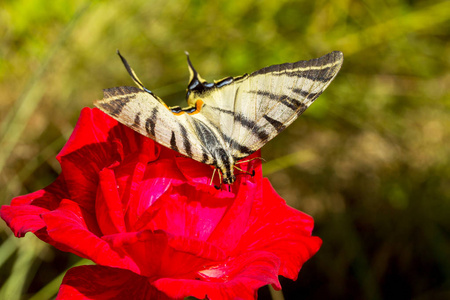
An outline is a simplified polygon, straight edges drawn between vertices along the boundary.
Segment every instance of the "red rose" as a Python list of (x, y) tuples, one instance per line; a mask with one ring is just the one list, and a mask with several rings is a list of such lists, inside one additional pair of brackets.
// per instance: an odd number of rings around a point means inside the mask
[(256, 172), (254, 177), (246, 174), (238, 175), (236, 183), (219, 191), (209, 184), (213, 168), (190, 159), (164, 147), (118, 123), (98, 110), (85, 108), (70, 139), (57, 157), (62, 167), (62, 173), (54, 183), (42, 190), (13, 199), (11, 206), (2, 206), (0, 215), (19, 238), (29, 231), (61, 250), (71, 252), (94, 261), (98, 265), (78, 267), (68, 270), (57, 298), (98, 299), (180, 299), (189, 296), (212, 299), (255, 299), (259, 287), (269, 284), (280, 290), (278, 274), (295, 280), (303, 263), (318, 251), (322, 241), (317, 237), (311, 237), (313, 222), (312, 218), (286, 205), (273, 189), (268, 180), (262, 178), (261, 165), (258, 159), (238, 165), (243, 169)]

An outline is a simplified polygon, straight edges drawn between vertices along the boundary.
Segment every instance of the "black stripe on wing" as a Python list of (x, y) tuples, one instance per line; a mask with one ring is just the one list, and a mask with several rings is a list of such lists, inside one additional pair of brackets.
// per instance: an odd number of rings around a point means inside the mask
[(257, 125), (255, 121), (250, 119), (246, 117), (241, 113), (237, 112), (233, 112), (233, 111), (220, 108), (219, 107), (209, 106), (211, 109), (216, 110), (220, 112), (225, 113), (234, 117), (234, 122), (238, 123), (245, 128), (250, 129), (252, 130), (254, 134), (255, 134), (262, 140), (266, 139), (269, 135), (266, 131), (259, 127)]
[(141, 112), (138, 112), (135, 116), (135, 118), (133, 124), (131, 126), (134, 128), (140, 128), (141, 126), (141, 122), (140, 118)]
[(235, 160), (245, 157), (251, 154), (257, 150), (253, 150), (249, 148), (244, 145), (240, 144), (239, 142), (235, 140), (230, 137), (226, 136), (225, 139), (228, 141), (231, 148), (231, 149), (236, 150), (242, 155), (234, 155)]
[(312, 102), (313, 101), (317, 99), (322, 93), (324, 91), (322, 91), (315, 93), (311, 93), (310, 91), (304, 90), (300, 88), (293, 88), (292, 91), (293, 92), (297, 94), (301, 97), (307, 99)]
[(110, 116), (116, 117), (120, 115), (123, 109), (132, 99), (136, 98), (136, 93), (141, 91), (136, 88), (128, 87), (118, 87), (114, 88), (106, 89), (104, 91), (104, 99), (95, 103), (103, 110), (107, 112)]
[(170, 143), (170, 148), (175, 151), (179, 152), (177, 145), (175, 132), (173, 131), (172, 131)]
[(340, 67), (339, 61), (341, 61), (343, 56), (341, 52), (335, 51), (318, 58), (313, 59), (306, 61), (300, 61), (293, 63), (288, 63), (269, 66), (254, 72), (249, 76), (253, 77), (253, 76), (269, 74), (273, 76), (299, 77), (309, 79), (314, 81), (327, 82), (331, 80), (337, 72)]
[(191, 144), (188, 138), (188, 134), (186, 129), (180, 122), (180, 130), (182, 137), (183, 141), (183, 145), (187, 156), (192, 158), (193, 156), (192, 150), (191, 148)]
[[(305, 104), (301, 101), (297, 99), (290, 97), (286, 95), (281, 95), (269, 92), (270, 91), (249, 91), (249, 93), (256, 94), (260, 96), (268, 97), (269, 99), (273, 100), (277, 100), (292, 110), (296, 112), (301, 108), (305, 107), (305, 109), (307, 108)], [(302, 91), (302, 93), (311, 96), (315, 99), (316, 98), (321, 94), (319, 93), (315, 94), (313, 93), (309, 93), (305, 91)], [(304, 98), (306, 97), (301, 96)]]
[[(268, 67), (253, 73), (250, 75), (253, 76), (260, 75), (270, 73), (271, 76), (280, 76), (295, 77), (304, 78), (315, 81), (326, 82), (330, 81), (334, 76), (333, 70), (337, 68), (335, 66), (322, 68), (323, 69), (316, 69), (302, 68), (299, 70), (295, 70), (297, 62), (293, 64), (289, 63), (287, 64), (279, 65), (281, 70), (286, 70), (286, 72), (272, 72), (264, 69), (270, 69), (275, 66)], [(331, 74), (331, 76), (324, 76), (327, 74)]]
[(283, 123), (270, 117), (266, 115), (262, 116), (274, 127), (277, 132), (278, 133), (279, 133), (285, 129), (286, 127)]
[(148, 135), (154, 138), (155, 138), (156, 134), (155, 133), (155, 127), (157, 119), (158, 110), (157, 107), (154, 107), (153, 109), (150, 117), (146, 119), (145, 128), (146, 131)]

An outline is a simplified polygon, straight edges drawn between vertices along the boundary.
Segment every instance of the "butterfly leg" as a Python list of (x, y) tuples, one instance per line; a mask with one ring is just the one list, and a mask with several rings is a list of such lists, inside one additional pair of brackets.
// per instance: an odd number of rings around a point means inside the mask
[[(252, 170), (252, 172), (246, 171), (236, 166), (233, 167), (240, 171), (253, 177), (255, 174), (255, 170)], [(235, 174), (238, 175), (243, 175), (241, 174)]]
[(210, 181), (210, 185), (212, 185), (215, 174), (217, 169), (215, 167)]
[[(220, 184), (219, 186), (214, 185), (214, 186), (217, 190), (221, 189), (223, 181), (222, 183), (222, 175), (219, 169), (217, 172), (219, 176), (219, 180)], [(215, 168), (213, 173), (213, 177), (215, 173), (217, 169), (217, 168)], [(212, 185), (212, 179), (213, 179), (212, 177), (210, 185), (211, 183)]]
[(246, 163), (252, 161), (256, 159), (259, 159), (265, 162), (265, 161), (266, 160), (261, 157), (256, 157), (254, 158), (242, 161), (239, 161), (235, 163), (234, 168), (235, 168), (240, 171), (244, 173), (252, 176), (252, 178), (255, 174), (255, 170), (252, 170), (252, 172), (246, 171), (236, 166), (238, 164)]
[(261, 157), (256, 157), (254, 158), (242, 161), (239, 161), (234, 164), (239, 164), (246, 163), (252, 161), (256, 159), (259, 159), (265, 162), (267, 161), (263, 158)]
[(240, 168), (236, 166), (234, 166), (235, 170), (236, 168), (237, 170), (247, 174), (251, 175), (251, 173)]

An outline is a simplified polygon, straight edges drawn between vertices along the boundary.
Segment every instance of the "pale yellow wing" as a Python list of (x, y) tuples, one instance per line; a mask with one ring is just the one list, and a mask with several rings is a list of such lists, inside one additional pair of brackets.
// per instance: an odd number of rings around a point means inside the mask
[(314, 102), (328, 86), (335, 77), (340, 69), (343, 62), (343, 56), (341, 52), (336, 51), (315, 59), (271, 66), (261, 69), (247, 76), (236, 77), (228, 84), (218, 87), (213, 87), (191, 97), (192, 101), (198, 98), (203, 100), (205, 104), (202, 109), (203, 116), (210, 120), (211, 124), (219, 129), (233, 157), (239, 159), (248, 155), (259, 149), (288, 126)]
[(95, 105), (107, 114), (125, 125), (165, 146), (203, 163), (213, 164), (213, 158), (210, 152), (199, 137), (197, 131), (201, 130), (204, 126), (200, 121), (196, 121), (191, 118), (189, 114), (183, 112), (177, 115), (172, 112), (161, 100), (149, 92), (143, 90), (135, 87), (118, 87), (104, 90), (104, 99), (95, 101)]

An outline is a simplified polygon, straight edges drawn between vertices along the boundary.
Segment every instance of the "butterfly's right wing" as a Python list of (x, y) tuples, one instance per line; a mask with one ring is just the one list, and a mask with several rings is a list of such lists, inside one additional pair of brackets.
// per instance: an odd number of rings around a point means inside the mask
[(186, 113), (175, 115), (160, 99), (149, 92), (135, 87), (117, 87), (104, 90), (104, 98), (101, 100), (97, 100), (94, 104), (101, 110), (121, 123), (167, 147), (203, 163), (212, 164), (214, 160), (209, 151), (199, 139), (193, 126), (192, 121)]
[[(250, 134), (245, 135), (239, 134), (238, 142), (251, 148), (256, 151), (291, 124), (321, 95), (338, 73), (343, 62), (343, 52), (335, 51), (318, 58), (310, 60), (271, 66), (252, 73), (247, 80), (242, 83), (239, 94), (236, 99), (236, 105), (235, 110), (246, 112), (245, 117), (254, 121)], [(243, 109), (249, 105), (252, 109)]]
[(332, 81), (338, 72), (343, 62), (343, 53), (336, 51), (318, 58), (307, 61), (299, 61), (295, 63), (289, 63), (267, 67), (246, 76), (235, 77), (229, 84), (212, 88), (200, 95), (205, 104), (202, 110), (203, 116), (210, 120), (212, 125), (219, 129), (224, 139), (228, 144), (228, 148), (234, 158), (239, 159), (249, 155), (260, 148), (287, 127), (315, 101)]

